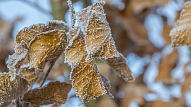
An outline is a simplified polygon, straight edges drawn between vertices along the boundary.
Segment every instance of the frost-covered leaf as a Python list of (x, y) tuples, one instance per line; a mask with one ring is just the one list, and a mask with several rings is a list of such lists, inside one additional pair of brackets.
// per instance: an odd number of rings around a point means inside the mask
[(15, 53), (14, 54), (9, 56), (7, 61), (6, 64), (7, 62), (7, 67), (9, 70), (9, 75), (11, 76), (11, 80), (14, 80), (16, 76), (16, 74), (18, 71), (23, 61), (27, 55), (28, 54), (28, 50), (24, 48), (24, 47), (20, 45), (16, 45), (14, 49), (15, 51)]
[(103, 82), (105, 88), (107, 92), (107, 94), (110, 98), (114, 98), (114, 97), (110, 92), (111, 87), (110, 82), (108, 78), (102, 75), (100, 75)]
[(26, 102), (29, 102), (34, 105), (44, 105), (56, 103), (62, 104), (65, 103), (68, 96), (68, 92), (70, 91), (72, 86), (71, 85), (64, 82), (60, 82), (56, 81), (57, 82), (53, 82), (47, 83), (49, 84), (39, 89), (37, 88), (38, 89), (29, 90), (26, 94), (25, 92), (23, 100)]
[(31, 87), (34, 83), (35, 83), (38, 78), (39, 74), (39, 72), (37, 72), (36, 73), (35, 68), (29, 68), (29, 65), (25, 65), (21, 66), (21, 67), (19, 71), (22, 75), (22, 77), (28, 81)]
[(25, 79), (18, 77), (20, 76), (16, 76), (16, 78), (12, 81), (11, 82), (9, 74), (5, 73), (4, 74), (0, 74), (0, 102), (11, 102), (11, 101), (16, 99), (25, 94), (28, 89), (28, 83)]
[(80, 12), (78, 14), (78, 19), (77, 19), (79, 26), (85, 29), (85, 36), (86, 46), (88, 54), (89, 55), (93, 57), (104, 58), (108, 58), (116, 56), (118, 56), (118, 52), (116, 49), (115, 43), (113, 39), (111, 34), (111, 30), (108, 23), (106, 19), (106, 15), (104, 13), (103, 6), (105, 3), (104, 1), (100, 1), (84, 9)]
[(69, 40), (70, 40), (68, 45), (65, 51), (65, 57), (66, 55), (65, 60), (68, 64), (69, 63), (70, 66), (74, 66), (82, 60), (82, 58), (87, 56), (87, 52), (85, 50), (85, 43), (82, 32), (81, 32), (79, 27), (75, 27), (77, 28), (70, 29)]
[(76, 95), (80, 97), (84, 103), (88, 102), (90, 100), (96, 99), (98, 97), (106, 93), (108, 93), (107, 92), (104, 86), (96, 65), (95, 64), (94, 60), (92, 60), (86, 61), (84, 57), (76, 67), (72, 69), (71, 77), (72, 81), (72, 84), (76, 91)]
[(133, 75), (132, 77), (132, 73), (129, 68), (126, 62), (126, 60), (122, 54), (121, 53), (119, 57), (117, 57), (109, 58), (105, 60), (108, 65), (119, 74), (120, 78), (121, 77), (126, 81), (130, 81), (134, 80)]
[(65, 31), (61, 30), (52, 30), (54, 31), (50, 31), (42, 33), (34, 38), (34, 39), (31, 43), (30, 48), (29, 46), (30, 53), (29, 51), (28, 58), (30, 63), (30, 67), (33, 68), (35, 68), (39, 70), (42, 70), (44, 66), (45, 62), (55, 60), (58, 58), (65, 48), (67, 43), (67, 39), (66, 36)]
[(173, 48), (174, 47), (186, 45), (187, 46), (191, 46), (191, 41), (190, 43), (191, 35), (191, 31), (190, 33), (191, 27), (190, 28), (191, 22), (191, 14), (190, 16), (191, 8), (191, 1), (186, 1), (184, 5), (180, 15), (180, 19), (177, 22), (177, 26), (171, 30), (170, 34), (172, 43)]
[(80, 97), (84, 103), (88, 102), (88, 101), (93, 99), (106, 93), (106, 91), (101, 78), (94, 61), (92, 58), (88, 61), (86, 61), (87, 53), (85, 49), (85, 42), (82, 34), (80, 30), (81, 29), (75, 30), (78, 28), (75, 28), (70, 31), (70, 37), (68, 38), (72, 38), (69, 43), (68, 47), (67, 47), (65, 52), (66, 60), (64, 60), (72, 66), (72, 70), (71, 75), (72, 84), (76, 91), (76, 95)]
[(65, 25), (65, 23), (61, 21), (60, 21), (55, 20), (51, 21), (46, 24), (35, 24), (29, 27), (26, 27), (19, 32), (16, 36), (16, 43), (19, 44), (26, 45), (28, 48), (30, 45), (30, 44), (36, 36), (44, 32), (50, 31), (53, 30), (66, 28), (68, 27), (66, 23)]
[[(78, 25), (85, 28), (87, 25), (89, 18), (93, 12), (99, 13), (100, 14), (104, 14), (104, 10), (103, 7), (105, 3), (104, 1), (99, 1), (93, 4), (94, 5), (89, 6), (86, 8), (85, 8), (81, 11), (77, 13), (77, 19)], [(103, 15), (102, 17), (104, 17)]]
[(97, 14), (96, 13), (92, 13), (92, 15), (90, 17), (86, 30), (86, 34), (85, 38), (87, 50), (88, 54), (92, 56), (92, 57), (103, 58), (109, 58), (118, 56), (119, 53), (118, 52), (116, 48), (115, 43), (112, 37), (110, 28), (108, 23), (107, 22), (105, 16), (104, 18), (97, 16)]

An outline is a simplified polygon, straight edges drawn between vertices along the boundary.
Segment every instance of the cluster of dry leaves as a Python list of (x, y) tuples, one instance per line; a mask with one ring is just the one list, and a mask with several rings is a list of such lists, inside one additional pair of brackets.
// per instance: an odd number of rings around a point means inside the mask
[[(66, 0), (51, 0), (52, 6), (52, 14), (55, 19), (60, 19), (56, 17), (53, 4), (57, 3), (62, 9), (69, 10), (71, 14), (71, 25), (69, 26), (62, 21), (51, 21), (46, 24), (38, 24), (22, 29), (16, 36), (16, 44), (13, 43), (12, 32), (15, 23), (22, 18), (18, 18), (11, 22), (7, 22), (0, 19), (0, 71), (2, 71), (0, 78), (0, 105), (3, 107), (13, 102), (12, 105), (17, 105), (27, 107), (31, 105), (35, 106), (57, 103), (52, 106), (57, 107), (61, 104), (65, 103), (67, 98), (80, 97), (87, 107), (129, 107), (134, 101), (141, 107), (187, 107), (188, 102), (184, 96), (190, 91), (191, 79), (191, 74), (189, 68), (191, 61), (181, 64), (179, 48), (175, 48), (167, 54), (162, 53), (171, 46), (176, 47), (185, 45), (190, 47), (191, 43), (189, 37), (190, 31), (189, 27), (190, 23), (191, 2), (185, 0), (183, 7), (177, 14), (173, 24), (168, 22), (168, 15), (162, 14), (158, 11), (163, 8), (169, 3), (179, 1), (175, 0), (118, 0), (123, 4), (124, 8), (119, 8), (113, 4), (114, 0), (106, 0), (106, 5), (102, 0), (91, 5), (89, 0), (71, 0), (74, 2), (82, 2), (85, 8), (79, 12), (75, 12), (70, 0), (67, 4)], [(144, 25), (145, 19), (151, 14), (156, 15), (162, 19), (163, 27), (161, 34), (165, 42), (164, 46), (159, 48), (153, 44), (148, 35), (149, 32)], [(142, 69), (142, 73), (136, 77), (133, 82), (126, 82), (134, 79), (127, 65), (125, 57), (133, 54), (141, 58), (147, 58), (143, 67), (136, 66)], [(166, 90), (160, 89), (163, 91), (171, 92), (174, 85), (180, 86), (180, 96), (175, 96), (169, 93), (170, 99), (166, 100), (162, 99), (160, 94), (151, 88), (156, 83), (162, 83)], [(144, 78), (150, 76), (149, 68), (158, 56), (156, 54), (160, 55), (157, 67), (158, 73), (153, 83), (147, 83)], [(177, 78), (173, 77), (174, 69), (182, 66), (184, 74)], [(76, 90), (76, 96), (67, 96), (72, 87)], [(153, 100), (149, 100), (144, 96), (150, 94), (158, 97)], [(60, 76), (65, 79), (65, 82), (54, 81)], [(46, 79), (52, 80), (46, 85), (42, 85)], [(41, 87), (34, 89), (31, 87), (38, 83)], [(70, 70), (70, 78), (65, 74)], [(70, 65), (71, 69), (66, 66), (64, 62)], [(6, 57), (8, 57), (7, 64), (5, 64)], [(106, 94), (110, 97), (100, 95)], [(177, 26), (173, 28), (175, 22)], [(98, 100), (91, 100), (96, 98)], [(118, 74), (123, 78), (121, 79)], [(88, 5), (92, 6), (86, 7)], [(14, 44), (15, 46), (13, 51)]]
[[(25, 28), (18, 32), (16, 36), (15, 45), (13, 54), (9, 56), (6, 62), (8, 71), (0, 74), (1, 83), (0, 84), (0, 106), (5, 106), (11, 103), (15, 104), (18, 106), (24, 106), (26, 102), (30, 105), (38, 105), (57, 104), (61, 104), (65, 103), (68, 96), (68, 93), (72, 86), (76, 92), (76, 96), (79, 96), (82, 100), (83, 103), (87, 103), (90, 100), (96, 99), (98, 97), (107, 93), (109, 97), (113, 97), (110, 91), (110, 82), (107, 77), (101, 75), (99, 71), (95, 62), (95, 58), (100, 59), (104, 61), (120, 75), (125, 81), (129, 81), (134, 80), (130, 70), (127, 65), (124, 56), (118, 52), (115, 46), (115, 43), (112, 37), (110, 28), (105, 15), (103, 7), (105, 3), (104, 1), (100, 1), (84, 9), (80, 12), (76, 13), (74, 9), (70, 0), (68, 0), (68, 4), (70, 9), (71, 15), (71, 26), (68, 26), (65, 22), (61, 21), (51, 21), (46, 24), (36, 24)], [(63, 54), (64, 53), (64, 61), (70, 65), (71, 67), (70, 79), (72, 80), (72, 85), (64, 82), (54, 81), (50, 82), (44, 86), (43, 85), (47, 77), (58, 58)], [(36, 83), (39, 78), (40, 80), (40, 87), (35, 89), (31, 87)], [(46, 63), (50, 63), (44, 76), (40, 76), (45, 69)]]

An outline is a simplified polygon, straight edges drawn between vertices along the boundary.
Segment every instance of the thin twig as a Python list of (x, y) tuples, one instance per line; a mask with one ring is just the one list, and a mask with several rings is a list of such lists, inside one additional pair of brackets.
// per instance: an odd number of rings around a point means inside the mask
[(50, 72), (56, 61), (55, 59), (54, 61), (50, 62), (50, 64), (49, 68), (46, 73), (41, 83), (40, 82), (40, 86), (41, 88), (44, 83)]
[(70, 0), (66, 1), (68, 2), (69, 9), (71, 18), (71, 28), (73, 28), (75, 23), (76, 18), (75, 17), (75, 12), (74, 8), (72, 4), (72, 1)]

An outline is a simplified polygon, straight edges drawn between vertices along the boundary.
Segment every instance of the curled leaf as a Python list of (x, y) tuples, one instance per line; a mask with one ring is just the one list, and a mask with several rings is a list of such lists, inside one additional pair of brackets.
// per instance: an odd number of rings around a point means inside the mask
[(65, 48), (67, 43), (67, 39), (66, 36), (65, 31), (61, 30), (53, 30), (48, 32), (42, 33), (35, 38), (34, 39), (31, 43), (30, 48), (29, 46), (30, 53), (29, 51), (28, 58), (30, 63), (30, 67), (32, 68), (36, 68), (36, 69), (41, 71), (43, 69), (45, 62), (55, 60), (58, 58)]
[(120, 75), (118, 76), (120, 76), (126, 81), (130, 81), (134, 80), (133, 75), (132, 77), (132, 73), (129, 68), (126, 62), (126, 60), (122, 54), (121, 53), (119, 57), (117, 57), (109, 58), (105, 60), (108, 65), (115, 71)]
[(9, 70), (9, 75), (11, 76), (11, 80), (14, 80), (16, 76), (17, 71), (18, 72), (21, 65), (23, 61), (27, 55), (28, 54), (28, 50), (23, 47), (24, 46), (18, 45), (20, 46), (16, 45), (14, 49), (15, 51), (15, 53), (14, 54), (9, 56), (7, 61), (6, 64), (7, 62), (7, 67)]
[(68, 28), (67, 24), (65, 24), (65, 23), (61, 21), (54, 20), (52, 21), (51, 21), (46, 24), (36, 24), (29, 27), (26, 27), (19, 32), (16, 36), (16, 43), (18, 44), (27, 45), (25, 46), (29, 47), (31, 42), (32, 42), (35, 37), (43, 32), (45, 32), (54, 30), (58, 29), (57, 30), (59, 29)]
[(72, 86), (69, 84), (63, 82), (63, 83), (57, 81), (55, 82), (51, 82), (49, 83), (45, 86), (39, 89), (36, 89), (30, 90), (26, 93), (25, 94), (23, 99), (25, 102), (29, 102), (33, 104), (34, 105), (44, 105), (56, 103), (62, 104), (65, 103), (68, 96), (68, 92), (69, 92)]
[(16, 78), (12, 81), (11, 82), (9, 74), (5, 73), (4, 74), (0, 74), (0, 102), (11, 102), (11, 101), (16, 99), (25, 94), (28, 89), (28, 83), (25, 79), (18, 77), (20, 76), (16, 76)]
[(191, 14), (190, 16), (191, 8), (191, 1), (186, 1), (184, 5), (180, 15), (180, 19), (177, 22), (177, 26), (171, 30), (170, 34), (172, 43), (173, 48), (174, 47), (186, 45), (187, 46), (191, 46), (191, 41), (190, 43), (191, 36), (190, 38), (191, 32), (190, 33), (191, 27), (190, 28), (191, 23)]

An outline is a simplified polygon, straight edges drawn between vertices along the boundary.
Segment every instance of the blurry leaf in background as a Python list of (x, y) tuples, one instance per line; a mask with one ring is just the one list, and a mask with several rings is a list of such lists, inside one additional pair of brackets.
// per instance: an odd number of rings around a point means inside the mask
[(143, 85), (135, 85), (137, 84), (133, 85), (133, 84), (131, 85), (127, 85), (122, 88), (123, 93), (124, 91), (124, 96), (121, 103), (120, 107), (126, 107), (130, 106), (131, 102), (135, 101), (136, 102), (140, 105), (144, 104), (145, 102), (144, 97), (143, 97), (146, 93), (150, 92), (150, 91), (147, 86)]
[(177, 80), (171, 77), (171, 73), (174, 68), (175, 68), (177, 64), (178, 58), (179, 53), (178, 53), (177, 49), (174, 49), (171, 53), (166, 56), (162, 58), (159, 64), (158, 70), (158, 74), (156, 78), (156, 81), (161, 81), (165, 84), (173, 84), (177, 82)]
[(164, 6), (171, 0), (130, 0), (130, 5), (134, 14), (138, 14), (143, 10), (146, 8), (151, 8), (157, 6)]
[(101, 98), (101, 102), (100, 100), (99, 103), (95, 106), (98, 107), (117, 107), (117, 106), (114, 100), (110, 98), (106, 97), (108, 96), (104, 96)]
[(51, 82), (49, 83), (45, 86), (39, 89), (37, 88), (38, 89), (29, 90), (26, 94), (25, 92), (23, 100), (26, 102), (29, 102), (34, 105), (44, 105), (56, 103), (61, 104), (65, 103), (68, 96), (68, 92), (70, 91), (72, 87), (71, 85), (64, 82), (60, 82), (56, 81), (55, 82)]
[(145, 105), (141, 106), (142, 107), (179, 107), (182, 105), (177, 104), (179, 103), (173, 102), (167, 102), (160, 100), (156, 100), (154, 101), (146, 102)]
[(164, 24), (163, 28), (162, 35), (166, 43), (166, 45), (170, 45), (171, 43), (171, 37), (169, 36), (170, 32), (173, 27), (173, 26), (166, 24)]

